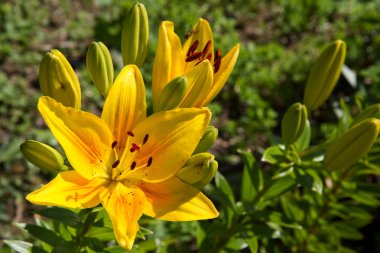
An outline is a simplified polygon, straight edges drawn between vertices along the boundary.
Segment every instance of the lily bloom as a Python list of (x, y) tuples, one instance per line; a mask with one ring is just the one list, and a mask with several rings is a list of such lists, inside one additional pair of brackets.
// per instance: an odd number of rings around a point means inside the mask
[(75, 208), (88, 208), (96, 206), (101, 203), (109, 215), (113, 225), (115, 236), (120, 246), (131, 250), (139, 227), (138, 221), (142, 214), (169, 221), (185, 221), (216, 218), (218, 213), (211, 201), (198, 190), (183, 182), (175, 176), (194, 151), (210, 120), (211, 114), (207, 108), (182, 108), (157, 113), (146, 118), (145, 87), (137, 66), (129, 65), (124, 68), (116, 79), (106, 99), (101, 117), (69, 107), (64, 106), (53, 99), (45, 96), (39, 99), (38, 109), (51, 131), (64, 150), (69, 161), (74, 170), (59, 173), (53, 180), (41, 188), (29, 194), (26, 198), (34, 204)]
[(183, 75), (187, 78), (187, 87), (184, 97), (177, 107), (200, 107), (205, 106), (213, 100), (223, 87), (225, 83), (232, 71), (237, 59), (239, 52), (239, 43), (234, 47), (223, 57), (219, 50), (214, 51), (213, 35), (209, 23), (203, 19), (199, 19), (198, 23), (194, 26), (191, 32), (186, 35), (187, 40), (181, 46), (181, 41), (174, 31), (174, 23), (167, 21), (162, 22), (159, 29), (158, 42), (156, 54), (153, 67), (153, 106), (155, 111), (157, 111), (160, 95), (165, 86), (172, 80), (177, 77)]

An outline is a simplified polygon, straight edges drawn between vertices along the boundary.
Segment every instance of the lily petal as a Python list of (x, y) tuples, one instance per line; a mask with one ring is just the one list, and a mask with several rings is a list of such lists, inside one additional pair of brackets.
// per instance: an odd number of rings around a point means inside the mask
[(226, 56), (222, 58), (221, 64), (220, 68), (214, 77), (214, 83), (209, 94), (201, 104), (201, 106), (207, 106), (218, 94), (224, 86), (234, 67), (237, 60), (240, 48), (239, 44), (236, 45), (236, 46), (231, 49)]
[(129, 250), (132, 248), (136, 235), (139, 229), (138, 221), (142, 214), (144, 204), (145, 200), (145, 195), (140, 189), (135, 187), (133, 188), (128, 187), (121, 183), (114, 183), (109, 190), (102, 202), (102, 204), (106, 210), (112, 222), (114, 230), (115, 236), (120, 246)]
[(213, 83), (213, 79), (214, 75), (212, 66), (208, 60), (203, 61), (192, 69), (186, 74), (187, 80), (188, 90), (187, 88), (187, 93), (184, 98), (177, 107), (185, 108), (190, 107), (200, 107), (201, 103), (205, 98), (209, 92)]
[(87, 179), (91, 179), (97, 176), (107, 176), (106, 165), (111, 152), (112, 135), (106, 124), (99, 118), (92, 114), (80, 111), (70, 107), (66, 107), (49, 97), (44, 96), (39, 99), (38, 106), (39, 111), (55, 137), (63, 148), (70, 163), (81, 176)]
[(154, 108), (157, 108), (159, 95), (162, 90), (167, 83), (175, 77), (181, 75), (184, 67), (183, 55), (182, 50), (181, 42), (179, 38), (174, 31), (174, 23), (167, 21), (165, 21), (160, 24), (159, 31), (157, 48), (153, 68), (152, 78), (153, 94), (153, 104)]
[(117, 142), (116, 149), (119, 154), (123, 152), (126, 142), (127, 132), (133, 129), (135, 125), (142, 121), (146, 116), (145, 88), (142, 76), (137, 66), (133, 65), (126, 65), (117, 77), (106, 99), (102, 114), (102, 118), (107, 124), (111, 130), (115, 141)]
[(162, 181), (174, 175), (180, 169), (190, 156), (196, 147), (204, 132), (211, 118), (211, 112), (206, 108), (197, 109), (195, 108), (181, 108), (173, 110), (156, 113), (142, 121), (133, 131), (135, 135), (134, 142), (139, 143), (144, 143), (144, 138), (149, 137), (145, 144), (142, 145), (137, 155), (137, 169), (129, 171), (129, 175), (125, 175), (126, 177), (139, 179), (144, 181), (155, 182)]
[(174, 221), (186, 221), (208, 219), (216, 218), (219, 214), (211, 201), (203, 194), (198, 190), (184, 183), (174, 176), (169, 179), (158, 183), (144, 183), (140, 186), (146, 195), (146, 200), (144, 208), (144, 214), (163, 220)]
[[(183, 51), (184, 55), (182, 57), (184, 60), (189, 49), (193, 44), (196, 40), (199, 43), (196, 51), (202, 52), (208, 41), (211, 41), (211, 47), (209, 48), (209, 52), (212, 53), (212, 57), (210, 60), (212, 63), (214, 60), (214, 55), (213, 34), (211, 28), (207, 20), (200, 18), (197, 23), (193, 28), (192, 30), (192, 34), (189, 39), (187, 39), (183, 46)], [(184, 73), (188, 72), (197, 62), (198, 61), (194, 61), (192, 62), (186, 63), (185, 66)]]
[(84, 178), (76, 171), (66, 171), (58, 174), (54, 179), (44, 186), (37, 190), (27, 195), (26, 199), (32, 203), (42, 205), (59, 206), (69, 208), (88, 208), (96, 206), (100, 203), (101, 199), (99, 193), (101, 192), (103, 181), (102, 179), (88, 180)]

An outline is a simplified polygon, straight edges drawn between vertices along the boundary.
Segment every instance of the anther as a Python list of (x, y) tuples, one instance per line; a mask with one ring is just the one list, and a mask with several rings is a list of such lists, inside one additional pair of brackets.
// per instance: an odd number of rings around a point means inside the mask
[(113, 141), (111, 146), (113, 150), (116, 146), (117, 144), (117, 141)]
[(119, 165), (120, 161), (121, 160), (117, 160), (113, 163), (112, 168), (115, 168)]
[(193, 54), (195, 50), (198, 46), (199, 45), (199, 41), (197, 40), (195, 40), (193, 44), (190, 46), (188, 51), (186, 55), (187, 57)]
[(140, 146), (135, 143), (132, 143), (132, 147), (130, 148), (130, 152), (133, 152), (137, 150), (140, 150)]
[(151, 166), (152, 162), (153, 158), (152, 160), (152, 157), (149, 157), (147, 164), (147, 167)]
[(195, 60), (201, 57), (202, 56), (202, 52), (194, 52), (192, 55), (188, 56), (185, 60), (186, 62), (190, 62)]
[(134, 135), (132, 131), (128, 131), (127, 134), (132, 137), (134, 137)]
[(149, 137), (149, 134), (146, 134), (144, 137), (142, 145), (144, 145), (147, 141)]
[(133, 161), (131, 165), (131, 170), (134, 170), (136, 166), (136, 161)]
[(212, 58), (212, 53), (209, 53), (205, 59), (209, 60), (210, 62)]
[(210, 49), (211, 45), (211, 40), (207, 41), (207, 42), (202, 52), (202, 58), (204, 58), (207, 54)]
[(214, 62), (214, 73), (215, 73), (219, 70), (221, 63), (221, 54), (220, 50), (216, 50), (216, 54)]

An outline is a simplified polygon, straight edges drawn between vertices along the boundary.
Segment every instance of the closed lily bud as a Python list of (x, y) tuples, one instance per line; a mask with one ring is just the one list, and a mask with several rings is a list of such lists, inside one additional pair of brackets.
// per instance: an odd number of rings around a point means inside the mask
[(58, 151), (51, 147), (43, 143), (37, 141), (29, 140), (20, 145), (20, 149), (26, 159), (33, 164), (38, 167), (44, 170), (51, 171), (66, 170), (69, 168), (64, 164), (64, 160)]
[(92, 42), (89, 47), (87, 53), (86, 58), (86, 62), (87, 68), (91, 78), (94, 83), (100, 94), (106, 97), (112, 85), (114, 77), (114, 70), (111, 55), (107, 47), (101, 42)]
[(305, 91), (304, 98), (304, 103), (309, 110), (313, 110), (317, 108), (325, 102), (330, 95), (334, 88), (339, 78), (341, 71), (342, 67), (344, 63), (346, 52), (346, 45), (344, 41), (338, 40), (328, 46), (321, 54), (316, 61), (312, 69), (308, 79)]
[(148, 44), (149, 27), (148, 20), (148, 16), (144, 5), (140, 3), (135, 3), (128, 11), (122, 27), (121, 46), (121, 51), (124, 65), (133, 64), (137, 65), (139, 68), (143, 65), (146, 56)]
[(284, 116), (282, 120), (281, 126), (281, 130), (283, 143), (287, 146), (289, 146), (296, 142), (302, 134), (304, 130), (307, 123), (307, 110), (306, 106), (300, 103), (296, 103), (289, 107)]
[(39, 73), (39, 77), (40, 87), (43, 95), (49, 96), (66, 106), (72, 107), (80, 110), (81, 104), (81, 93), (79, 81), (75, 73), (70, 64), (65, 57), (59, 50), (54, 49), (49, 52), (45, 54), (40, 64)]
[(345, 133), (339, 137), (327, 148), (324, 161), (325, 165), (328, 170), (342, 170), (349, 167), (355, 163), (360, 159), (366, 155), (376, 140), (380, 130), (380, 120), (374, 118), (370, 118), (358, 124), (351, 128)]
[(210, 182), (215, 175), (218, 167), (218, 163), (214, 160), (214, 156), (209, 153), (201, 153), (192, 156), (188, 159), (182, 169), (177, 172), (176, 177), (182, 181), (198, 189), (201, 189)]
[(205, 132), (202, 137), (193, 154), (197, 154), (200, 153), (205, 152), (210, 149), (216, 140), (218, 136), (218, 129), (213, 126), (208, 126), (205, 131)]
[(184, 76), (180, 76), (176, 78), (175, 78), (167, 84), (160, 94), (158, 105), (158, 111), (170, 110), (176, 108), (180, 103), (184, 97), (186, 93), (187, 85), (187, 78)]
[(358, 115), (357, 116), (352, 123), (351, 126), (357, 125), (359, 123), (370, 118), (380, 118), (380, 104), (375, 104), (368, 107), (364, 110)]

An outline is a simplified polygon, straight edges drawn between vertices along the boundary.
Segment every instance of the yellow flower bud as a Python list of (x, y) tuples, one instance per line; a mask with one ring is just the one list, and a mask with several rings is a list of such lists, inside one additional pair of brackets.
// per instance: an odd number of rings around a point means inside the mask
[(330, 95), (334, 88), (339, 78), (341, 71), (342, 67), (344, 63), (346, 52), (346, 45), (344, 41), (338, 40), (328, 46), (317, 59), (312, 69), (308, 79), (305, 91), (304, 98), (304, 103), (309, 110), (313, 110), (317, 108), (325, 102)]
[(282, 120), (281, 127), (282, 137), (283, 143), (287, 146), (289, 146), (296, 142), (302, 134), (304, 130), (307, 123), (307, 109), (304, 104), (303, 106), (301, 103), (296, 103), (289, 107), (284, 116)]
[(356, 125), (361, 122), (370, 118), (380, 118), (380, 104), (375, 104), (368, 107), (359, 114), (354, 120), (351, 125), (352, 126)]
[(351, 128), (345, 133), (339, 137), (327, 148), (324, 161), (325, 165), (328, 170), (342, 170), (349, 167), (355, 163), (360, 159), (366, 155), (376, 140), (380, 130), (380, 120), (372, 118), (370, 118), (358, 124)]
[(114, 75), (114, 70), (111, 55), (107, 47), (101, 42), (92, 42), (89, 47), (87, 52), (86, 59), (86, 64), (91, 78), (94, 83), (100, 94), (106, 97), (113, 83)]
[(74, 71), (69, 63), (65, 57), (60, 51), (54, 49), (47, 53), (46, 53), (41, 62), (39, 70), (39, 77), (40, 87), (43, 94), (51, 97), (65, 105), (78, 109), (80, 109), (81, 105), (81, 93), (79, 81)]
[(177, 107), (185, 96), (187, 87), (187, 78), (184, 76), (179, 76), (168, 83), (164, 88), (160, 94), (157, 111), (171, 110)]
[(133, 64), (137, 65), (139, 68), (143, 65), (146, 56), (148, 44), (149, 27), (148, 20), (148, 16), (144, 5), (140, 3), (135, 3), (128, 11), (125, 19), (123, 23), (121, 41), (121, 51), (124, 65)]
[(43, 143), (37, 141), (29, 140), (20, 145), (20, 149), (26, 159), (33, 164), (38, 167), (45, 170), (50, 171), (66, 170), (69, 168), (64, 164), (64, 160), (58, 151), (51, 147)]
[(216, 140), (218, 136), (218, 129), (212, 126), (208, 126), (205, 131), (205, 132), (202, 137), (193, 154), (197, 154), (200, 153), (205, 152), (210, 149)]
[(209, 153), (199, 153), (201, 154), (194, 155), (188, 159), (183, 168), (178, 171), (176, 175), (180, 180), (198, 189), (201, 189), (210, 182), (215, 175), (218, 167), (218, 163), (214, 160), (214, 156)]

